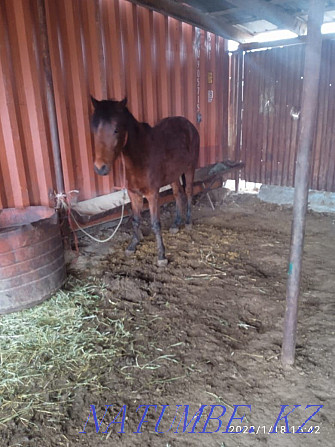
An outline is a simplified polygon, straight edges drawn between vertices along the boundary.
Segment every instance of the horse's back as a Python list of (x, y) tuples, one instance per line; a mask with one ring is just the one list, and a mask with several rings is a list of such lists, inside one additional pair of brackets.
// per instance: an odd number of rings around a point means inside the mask
[(149, 146), (146, 150), (148, 150), (150, 154), (148, 158), (150, 161), (150, 170), (153, 174), (151, 177), (153, 183), (160, 187), (171, 183), (178, 180), (181, 175), (190, 172), (194, 172), (198, 162), (199, 154), (199, 134), (196, 128), (190, 121), (183, 117), (176, 116), (162, 119), (157, 125), (150, 129)]
[(199, 146), (200, 140), (198, 131), (195, 127), (187, 118), (180, 116), (175, 116), (173, 117), (168, 117), (163, 119), (152, 129), (154, 134), (155, 143), (161, 148), (165, 147), (171, 156), (171, 151), (188, 154), (197, 162), (199, 151)]

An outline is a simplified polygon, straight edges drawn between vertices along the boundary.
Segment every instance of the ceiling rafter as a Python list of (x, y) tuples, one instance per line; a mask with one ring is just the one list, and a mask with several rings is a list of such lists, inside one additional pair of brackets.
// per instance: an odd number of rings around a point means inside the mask
[[(243, 44), (250, 41), (256, 35), (273, 29), (284, 30), (289, 30), (300, 36), (306, 35), (307, 26), (306, 22), (308, 0), (302, 0), (182, 0), (128, 0), (134, 3), (186, 22), (221, 36), (227, 39), (231, 39)], [(325, 10), (330, 12), (335, 16), (335, 0), (326, 0)]]
[(245, 30), (240, 30), (222, 19), (204, 13), (194, 7), (171, 0), (129, 0), (133, 3), (144, 6), (161, 13), (171, 16), (214, 33), (227, 39), (231, 39), (243, 43), (253, 35)]
[(305, 34), (307, 25), (306, 25), (305, 21), (288, 13), (281, 7), (263, 0), (235, 0), (236, 7), (237, 5), (240, 10), (247, 10), (248, 12), (255, 13), (259, 19), (267, 20), (267, 21), (272, 23), (282, 29), (287, 29), (299, 35)]

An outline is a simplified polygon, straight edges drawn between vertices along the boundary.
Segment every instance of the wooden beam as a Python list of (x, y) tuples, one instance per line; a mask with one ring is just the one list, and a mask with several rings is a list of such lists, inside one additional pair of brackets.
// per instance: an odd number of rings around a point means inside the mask
[[(294, 45), (302, 44), (306, 44), (306, 36), (300, 36), (296, 38), (275, 41), (265, 42), (256, 42), (241, 44), (239, 48), (244, 51), (247, 51), (267, 48), (271, 48), (287, 46)], [(331, 34), (322, 34), (322, 40), (335, 40), (335, 34), (333, 33)]]
[(298, 304), (300, 287), (306, 216), (308, 201), (308, 189), (310, 176), (313, 141), (315, 126), (315, 119), (318, 101), (318, 92), (322, 42), (321, 31), (321, 26), (323, 22), (325, 0), (311, 0), (308, 15), (308, 30), (305, 54), (304, 80), (303, 85), (301, 113), (301, 129), (299, 138), (295, 176), (294, 204), (291, 241), (290, 260), (288, 272), (284, 333), (281, 358), (284, 368), (293, 365), (295, 356)]
[(238, 6), (247, 8), (249, 12), (250, 11), (254, 12), (260, 19), (264, 19), (274, 24), (282, 29), (287, 29), (299, 35), (302, 35), (306, 33), (306, 23), (302, 20), (290, 14), (283, 9), (279, 6), (270, 3), (263, 0), (235, 0)]
[(224, 38), (234, 40), (241, 43), (249, 40), (252, 34), (245, 31), (241, 31), (223, 20), (220, 19), (209, 14), (205, 14), (201, 11), (193, 7), (178, 3), (172, 0), (128, 0), (138, 5), (143, 6), (166, 15), (170, 16), (211, 32)]

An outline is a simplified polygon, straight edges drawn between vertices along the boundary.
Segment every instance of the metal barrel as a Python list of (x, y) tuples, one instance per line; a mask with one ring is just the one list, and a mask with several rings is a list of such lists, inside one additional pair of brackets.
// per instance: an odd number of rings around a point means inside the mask
[(11, 208), (0, 210), (0, 314), (21, 310), (42, 302), (49, 297), (61, 287), (65, 280), (66, 274), (65, 267), (64, 252), (57, 215), (52, 208), (37, 206), (22, 208)]

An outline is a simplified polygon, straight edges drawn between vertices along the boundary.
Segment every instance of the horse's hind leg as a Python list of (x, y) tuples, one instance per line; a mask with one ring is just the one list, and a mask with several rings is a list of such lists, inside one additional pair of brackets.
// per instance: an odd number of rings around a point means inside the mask
[(178, 181), (171, 184), (173, 192), (176, 202), (176, 215), (175, 220), (171, 227), (170, 228), (170, 232), (172, 233), (176, 233), (178, 232), (182, 222), (183, 197), (184, 192), (179, 180)]
[(195, 171), (196, 170), (192, 169), (186, 172), (185, 171), (185, 175), (186, 185), (185, 190), (187, 198), (187, 206), (186, 215), (185, 228), (189, 230), (190, 229), (192, 228), (192, 220), (191, 211), (193, 192), (193, 184)]
[(161, 231), (161, 226), (159, 216), (159, 205), (158, 200), (159, 196), (159, 192), (157, 191), (146, 196), (149, 203), (149, 207), (150, 211), (152, 229), (156, 237), (157, 246), (158, 254), (158, 266), (162, 267), (167, 265), (168, 261), (165, 256), (165, 249), (162, 238)]
[(133, 215), (132, 222), (133, 230), (133, 234), (132, 239), (125, 252), (127, 256), (133, 254), (136, 250), (136, 248), (143, 236), (140, 228), (141, 218), (141, 213), (143, 206), (143, 198), (141, 194), (135, 193), (131, 191), (127, 191), (130, 198), (132, 207)]

